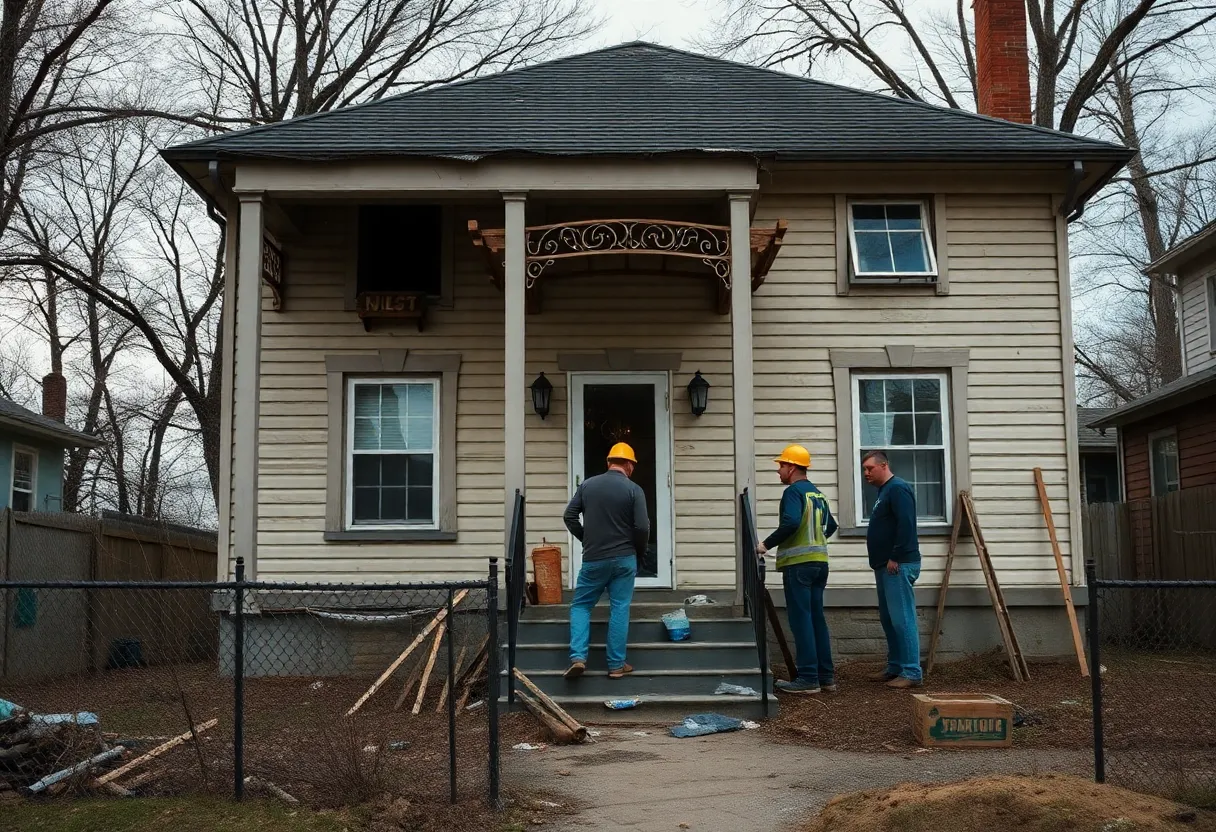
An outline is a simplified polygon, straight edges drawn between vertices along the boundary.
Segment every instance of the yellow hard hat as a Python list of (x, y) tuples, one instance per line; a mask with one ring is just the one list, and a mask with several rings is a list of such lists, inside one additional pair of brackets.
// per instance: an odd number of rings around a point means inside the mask
[(634, 451), (631, 446), (625, 443), (617, 443), (611, 449), (608, 455), (608, 460), (623, 460), (637, 464), (637, 460)]
[(786, 447), (780, 456), (773, 460), (778, 463), (786, 463), (805, 468), (811, 467), (811, 457), (809, 452), (804, 446), (793, 444)]

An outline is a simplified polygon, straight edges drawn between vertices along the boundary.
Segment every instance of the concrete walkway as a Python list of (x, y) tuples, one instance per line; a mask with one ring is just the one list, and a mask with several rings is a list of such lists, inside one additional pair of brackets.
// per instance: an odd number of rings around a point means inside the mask
[(1059, 770), (1087, 775), (1091, 758), (1086, 752), (1021, 750), (965, 752), (875, 753), (834, 752), (769, 742), (753, 730), (691, 739), (673, 739), (662, 729), (651, 726), (603, 726), (595, 744), (548, 748), (542, 751), (505, 751), (504, 772), (510, 785), (564, 794), (584, 810), (572, 817), (547, 816), (546, 828), (584, 832), (588, 830), (636, 830), (640, 832), (676, 832), (685, 828), (700, 832), (738, 832), (786, 830), (811, 817), (835, 794), (911, 781), (942, 781), (990, 773), (1030, 773)]

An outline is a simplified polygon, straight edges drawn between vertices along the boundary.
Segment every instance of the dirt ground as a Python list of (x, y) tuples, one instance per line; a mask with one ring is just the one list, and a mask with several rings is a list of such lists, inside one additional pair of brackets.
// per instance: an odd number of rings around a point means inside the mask
[[(1093, 748), (1089, 680), (1081, 678), (1076, 665), (1057, 663), (1031, 664), (1031, 681), (1019, 684), (1012, 680), (1003, 658), (995, 653), (963, 661), (940, 664), (917, 693), (967, 692), (997, 694), (1015, 703), (1015, 746), (1029, 748)], [(782, 696), (778, 717), (761, 728), (771, 740), (839, 750), (870, 751), (903, 749), (916, 746), (912, 732), (910, 692), (892, 690), (864, 678), (881, 668), (881, 664), (849, 663), (838, 667), (839, 693), (808, 697)]]
[(800, 828), (806, 832), (972, 832), (976, 830), (1018, 829), (1027, 832), (1058, 832), (1065, 829), (1086, 832), (1193, 830), (1200, 832), (1216, 831), (1216, 816), (1186, 808), (1172, 802), (1062, 774), (1044, 774), (1032, 776), (995, 776), (938, 785), (903, 784), (890, 788), (843, 795), (832, 799), (815, 820)]

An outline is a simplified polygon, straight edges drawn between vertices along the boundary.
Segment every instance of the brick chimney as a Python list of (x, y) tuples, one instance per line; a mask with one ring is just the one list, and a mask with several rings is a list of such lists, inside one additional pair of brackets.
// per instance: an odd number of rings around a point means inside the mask
[(53, 372), (44, 377), (42, 381), (42, 412), (44, 416), (62, 422), (66, 422), (67, 394), (66, 379), (62, 374)]
[(974, 0), (978, 109), (981, 114), (1021, 123), (1031, 123), (1031, 100), (1029, 76), (1029, 59), (1025, 0)]

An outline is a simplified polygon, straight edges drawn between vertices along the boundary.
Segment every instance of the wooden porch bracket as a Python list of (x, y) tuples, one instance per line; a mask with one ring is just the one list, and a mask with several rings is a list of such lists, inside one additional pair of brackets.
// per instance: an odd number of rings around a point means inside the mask
[[(625, 254), (655, 255), (697, 259), (710, 268), (707, 274), (717, 279), (716, 312), (724, 315), (730, 312), (730, 227), (677, 221), (628, 218), (583, 221), (526, 227), (526, 258), (527, 311), (534, 313), (540, 310), (539, 281), (547, 269), (562, 260), (600, 255)], [(773, 227), (752, 227), (750, 231), (751, 263), (751, 291), (755, 292), (763, 283), (778, 253), (788, 226), (787, 220), (778, 220)], [(483, 250), (490, 279), (501, 292), (504, 282), (505, 229), (500, 228), (482, 228), (477, 220), (469, 220), (468, 229), (474, 246)]]

